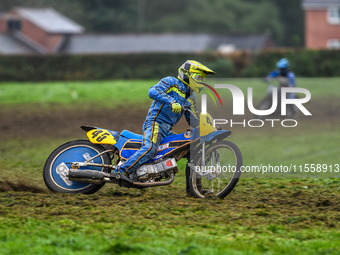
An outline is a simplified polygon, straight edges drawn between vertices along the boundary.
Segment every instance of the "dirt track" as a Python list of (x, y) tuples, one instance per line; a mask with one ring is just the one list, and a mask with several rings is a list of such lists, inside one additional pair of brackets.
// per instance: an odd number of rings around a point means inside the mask
[[(80, 108), (78, 105), (77, 109), (58, 106), (51, 106), (46, 109), (41, 105), (31, 105), (28, 107), (23, 106), (17, 107), (0, 107), (0, 127), (1, 139), (21, 138), (45, 136), (62, 137), (79, 136), (82, 131), (78, 128), (82, 125), (93, 125), (119, 131), (126, 129), (139, 133), (142, 133), (142, 127), (149, 105), (145, 105), (137, 107), (131, 107), (123, 106), (118, 109), (114, 109), (93, 107)], [(340, 121), (340, 101), (336, 98), (327, 98), (322, 100), (315, 100), (308, 104), (307, 109), (314, 115), (311, 117), (299, 117), (302, 121), (306, 120), (312, 124), (329, 123), (337, 127)], [(175, 131), (181, 131), (186, 129), (186, 125), (184, 119), (176, 126)], [(246, 116), (249, 120), (252, 116)]]
[[(124, 107), (118, 109), (101, 108), (95, 107), (91, 109), (69, 109), (60, 107), (56, 108), (39, 110), (39, 106), (30, 107), (28, 110), (24, 107), (12, 107), (8, 109), (4, 108), (0, 108), (0, 127), (1, 139), (22, 138), (45, 136), (62, 137), (78, 136), (83, 133), (79, 127), (82, 125), (90, 125), (118, 131), (125, 129), (138, 133), (142, 133), (142, 126), (148, 111), (148, 104), (147, 106), (135, 107), (130, 108)], [(181, 120), (176, 129), (185, 130), (187, 127), (184, 120)]]
[(134, 109), (130, 110), (124, 109), (118, 111), (111, 109), (71, 109), (63, 108), (39, 110), (39, 106), (35, 106), (35, 107), (28, 109), (21, 107), (0, 110), (0, 130), (2, 138), (5, 139), (19, 137), (37, 137), (41, 136), (66, 137), (81, 134), (80, 125), (92, 125), (115, 130), (128, 129), (135, 132), (141, 132), (141, 128), (147, 112), (147, 109), (139, 110)]
[[(139, 223), (145, 221), (144, 215), (150, 215), (150, 209), (159, 218), (149, 218), (152, 225), (156, 219), (160, 222), (166, 218), (172, 220), (179, 215), (179, 224), (188, 223), (193, 225), (202, 220), (202, 215), (207, 215), (203, 219), (205, 226), (220, 224), (222, 213), (227, 225), (233, 223), (245, 229), (251, 226), (268, 226), (284, 225), (293, 230), (324, 226), (326, 230), (338, 229), (339, 223), (339, 196), (337, 179), (323, 181), (298, 179), (293, 181), (284, 179), (266, 182), (261, 179), (245, 179), (240, 181), (235, 191), (231, 193), (226, 201), (206, 200), (196, 200), (185, 197), (183, 172), (180, 172), (176, 182), (171, 186), (145, 190), (127, 190), (111, 185), (107, 185), (97, 194), (90, 196), (77, 196), (66, 194), (55, 194), (49, 193), (43, 183), (42, 176), (39, 182), (28, 179), (19, 180), (11, 178), (0, 179), (0, 193), (2, 201), (0, 211), (6, 218), (21, 217), (27, 217), (50, 220), (61, 219), (65, 217), (74, 217), (75, 222), (87, 222), (90, 218), (99, 220), (108, 219), (112, 222), (121, 222), (122, 212), (126, 215), (137, 215), (133, 219)], [(43, 109), (39, 105), (28, 108), (22, 107), (0, 108), (0, 139), (24, 139), (50, 135), (57, 138), (75, 136), (79, 137), (84, 134), (78, 127), (83, 124), (94, 125), (119, 131), (124, 128), (136, 132), (141, 132), (141, 128), (146, 115), (148, 106), (137, 108), (122, 108), (118, 111), (111, 109), (74, 109), (60, 108), (60, 106)], [(300, 118), (307, 128), (314, 124), (321, 133), (324, 127), (323, 123), (328, 123), (328, 128), (339, 130), (340, 101), (333, 99), (326, 99), (314, 102), (308, 108), (313, 114), (313, 118)], [(185, 128), (184, 122), (178, 128)], [(145, 206), (139, 207), (142, 202)], [(196, 213), (203, 210), (202, 214)]]

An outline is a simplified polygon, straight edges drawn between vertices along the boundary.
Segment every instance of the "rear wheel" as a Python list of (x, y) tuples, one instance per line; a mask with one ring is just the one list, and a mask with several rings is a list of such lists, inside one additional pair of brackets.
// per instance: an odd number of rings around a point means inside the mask
[[(52, 152), (48, 158), (44, 166), (43, 173), (44, 180), (46, 185), (50, 190), (55, 192), (74, 193), (92, 194), (99, 190), (104, 184), (93, 184), (70, 181), (67, 176), (68, 172), (71, 167), (71, 162), (83, 162), (97, 155), (105, 150), (102, 146), (94, 144), (86, 140), (76, 140), (63, 144)], [(106, 153), (93, 159), (93, 163), (104, 164), (111, 164), (111, 160), (109, 154)], [(92, 170), (108, 172), (109, 168), (88, 166), (79, 168), (79, 170)]]
[(238, 147), (233, 143), (229, 141), (219, 141), (207, 148), (205, 152), (205, 165), (202, 167), (202, 155), (193, 160), (193, 167), (195, 170), (191, 169), (189, 181), (190, 188), (193, 195), (199, 198), (203, 198), (207, 196), (216, 196), (220, 198), (223, 198), (231, 192), (237, 183), (241, 174), (242, 156)]

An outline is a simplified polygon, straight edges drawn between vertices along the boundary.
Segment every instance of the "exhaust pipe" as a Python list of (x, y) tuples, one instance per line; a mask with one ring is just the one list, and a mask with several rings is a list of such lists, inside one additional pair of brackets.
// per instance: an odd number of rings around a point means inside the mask
[[(112, 181), (107, 175), (108, 175), (108, 173), (96, 171), (94, 170), (82, 170), (70, 169), (69, 173), (68, 174), (68, 179), (71, 181), (87, 183), (100, 184), (107, 182), (117, 183), (116, 181)], [(175, 179), (175, 175), (172, 171), (170, 174), (170, 179), (166, 181), (158, 182), (134, 182), (128, 186), (131, 186), (129, 187), (144, 188), (161, 186), (165, 186), (171, 184)]]
[(72, 181), (87, 183), (100, 184), (101, 184), (106, 181), (104, 181), (105, 174), (106, 173), (92, 170), (80, 170), (70, 169), (68, 175), (69, 180)]
[(170, 179), (166, 181), (156, 182), (133, 182), (132, 185), (136, 186), (134, 187), (143, 188), (159, 186), (165, 186), (171, 184), (174, 180), (174, 176), (175, 176), (173, 172), (171, 172), (170, 175)]
[[(101, 184), (105, 182), (109, 182), (116, 183), (116, 181), (112, 181), (107, 175), (108, 175), (108, 173), (96, 171), (94, 170), (82, 170), (70, 169), (68, 175), (69, 180), (72, 181), (80, 182), (84, 183)], [(171, 184), (174, 180), (175, 175), (172, 171), (170, 174), (170, 179), (166, 181), (156, 182), (133, 182), (130, 186), (138, 188), (143, 188), (161, 186), (165, 186)]]

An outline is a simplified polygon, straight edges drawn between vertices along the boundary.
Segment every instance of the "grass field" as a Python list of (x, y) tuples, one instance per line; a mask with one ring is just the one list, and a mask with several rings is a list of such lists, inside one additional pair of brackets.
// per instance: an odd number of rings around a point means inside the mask
[[(55, 103), (60, 104), (82, 104), (92, 102), (99, 106), (115, 107), (124, 104), (138, 104), (148, 102), (149, 98), (147, 92), (150, 86), (159, 82), (155, 80), (137, 80), (135, 81), (100, 81), (78, 82), (54, 82), (32, 83), (0, 83), (0, 105), (42, 104), (46, 105)], [(330, 78), (326, 79), (320, 78), (301, 78), (297, 80), (298, 86), (310, 90), (313, 96), (322, 97), (332, 96), (336, 97), (340, 97), (340, 90), (338, 89), (340, 78)], [(234, 84), (243, 90), (245, 95), (248, 87), (253, 87), (254, 98), (257, 99), (263, 96), (266, 90), (266, 84), (259, 79), (212, 79), (208, 82), (212, 85), (215, 84)], [(217, 90), (222, 97), (228, 94), (222, 89)]]
[[(15, 115), (25, 111), (27, 116), (27, 129), (33, 124), (28, 121), (41, 115), (43, 119), (58, 111), (63, 113), (67, 121), (72, 112), (87, 108), (89, 119), (99, 112), (88, 111), (89, 106), (112, 113), (123, 106), (141, 106), (136, 116), (142, 115), (142, 120), (150, 101), (146, 92), (149, 86), (157, 81), (106, 81), (81, 83), (76, 82), (27, 84), (0, 84), (0, 118), (1, 132), (0, 159), (0, 254), (294, 254), (339, 254), (340, 226), (340, 175), (332, 176), (338, 178), (315, 178), (309, 173), (300, 178), (290, 175), (283, 178), (251, 178), (245, 173), (233, 192), (223, 200), (211, 198), (201, 200), (185, 196), (184, 160), (179, 162), (180, 170), (172, 186), (137, 190), (128, 189), (107, 185), (94, 195), (53, 194), (47, 191), (42, 179), (42, 167), (49, 153), (63, 142), (84, 137), (80, 130), (59, 136), (42, 127), (41, 133), (33, 133), (18, 136), (5, 134), (19, 123)], [(299, 86), (309, 89), (312, 94), (310, 106), (313, 117), (300, 119), (298, 127), (290, 129), (280, 127), (255, 129), (247, 128), (234, 128), (231, 140), (241, 147), (245, 165), (274, 164), (320, 164), (334, 165), (339, 163), (340, 139), (339, 112), (340, 78), (328, 79), (298, 79)], [(251, 86), (256, 87), (255, 99), (259, 99), (265, 92), (266, 85), (255, 79), (215, 81), (237, 85), (243, 89)], [(8, 111), (15, 121), (9, 121)]]

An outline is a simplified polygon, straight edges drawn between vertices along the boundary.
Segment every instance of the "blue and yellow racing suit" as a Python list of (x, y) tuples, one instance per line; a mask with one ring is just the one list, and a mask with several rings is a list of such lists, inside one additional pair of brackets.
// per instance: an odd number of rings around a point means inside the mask
[(161, 80), (155, 85), (149, 89), (149, 96), (153, 101), (143, 126), (143, 136), (142, 147), (137, 151), (125, 162), (120, 166), (117, 170), (123, 173), (131, 174), (133, 171), (156, 155), (158, 147), (162, 139), (167, 136), (173, 134), (171, 130), (174, 125), (179, 121), (184, 114), (189, 125), (193, 127), (198, 126), (199, 122), (188, 112), (176, 113), (172, 112), (171, 103), (178, 103), (182, 106), (190, 107), (195, 114), (197, 112), (196, 107), (196, 100), (195, 95), (190, 92), (190, 88), (177, 78), (171, 77), (166, 77)]

